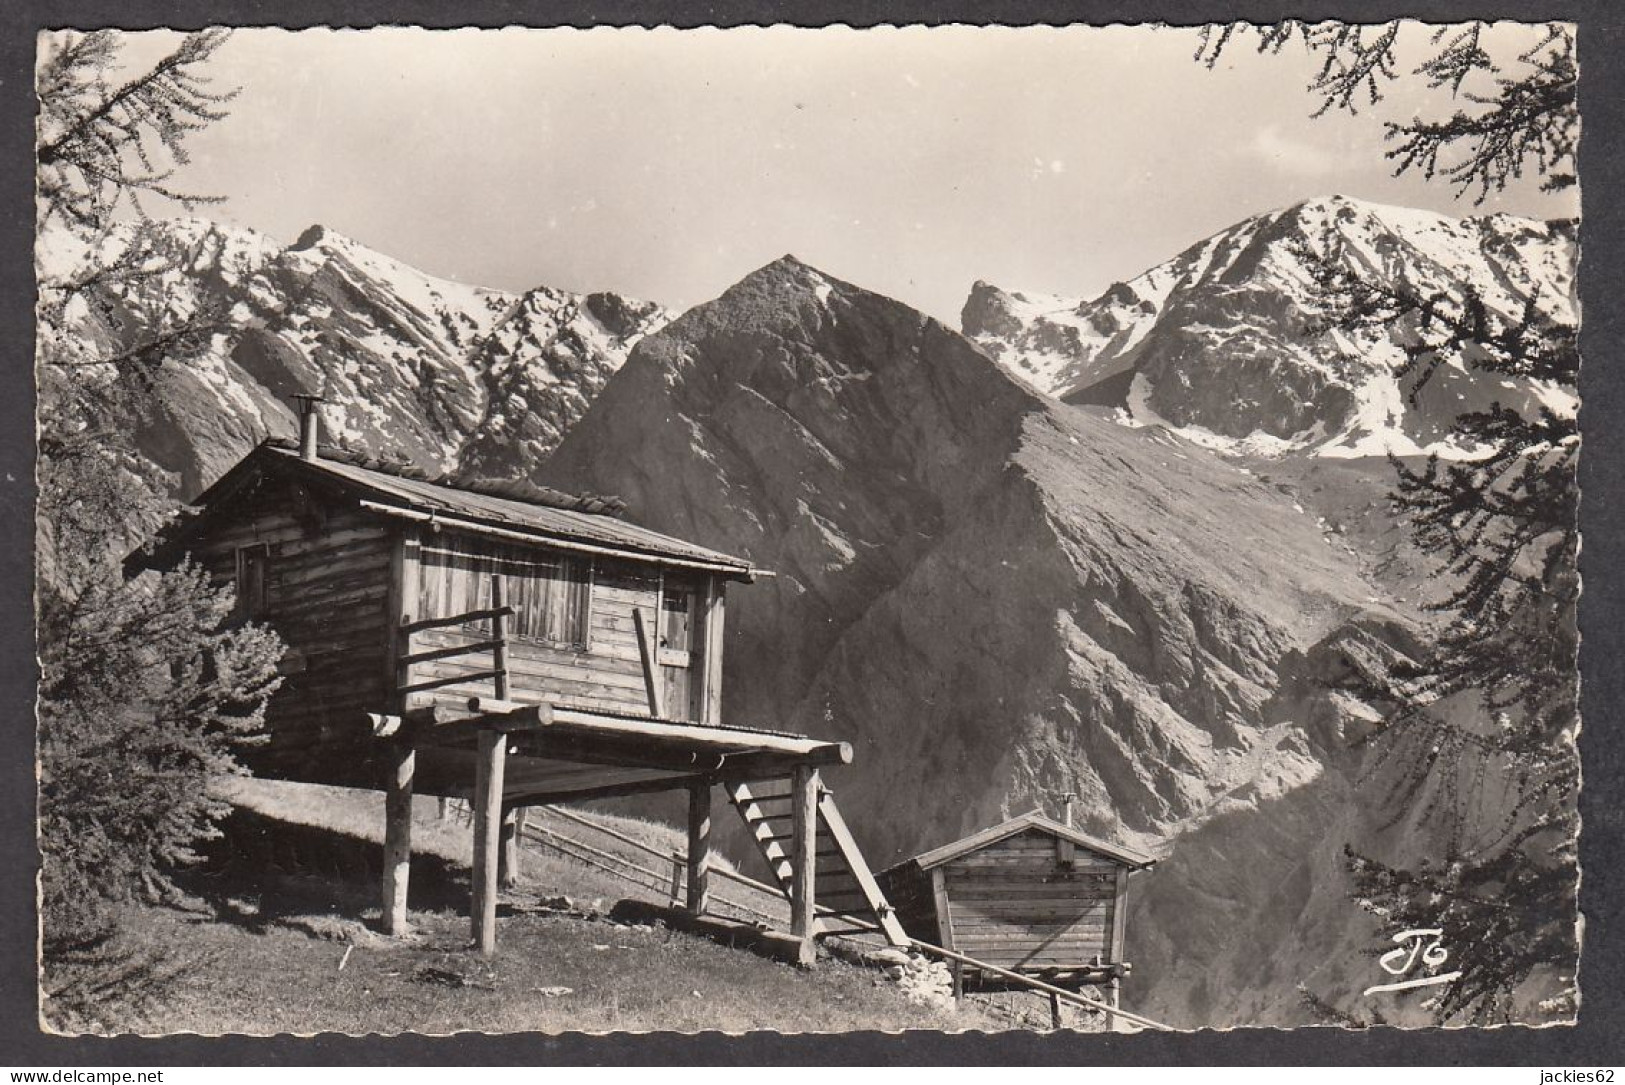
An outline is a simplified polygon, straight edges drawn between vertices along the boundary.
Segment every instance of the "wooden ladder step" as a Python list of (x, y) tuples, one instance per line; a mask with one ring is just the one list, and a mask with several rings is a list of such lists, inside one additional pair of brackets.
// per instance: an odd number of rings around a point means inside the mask
[[(814, 923), (819, 934), (867, 933), (878, 927), (892, 945), (909, 945), (907, 938), (884, 898), (829, 792), (823, 790), (817, 798), (817, 813), (812, 829), (814, 898), (827, 915)], [(795, 799), (790, 793), (757, 794), (748, 781), (726, 786), (726, 793), (749, 830), (782, 893), (791, 898), (795, 892), (794, 817), (788, 807)]]
[[(758, 841), (782, 845), (793, 840), (793, 833), (763, 832), (759, 825), (753, 835)], [(815, 853), (818, 856), (840, 856), (844, 854), (837, 844), (831, 841), (819, 839)]]
[[(833, 795), (826, 793), (820, 797), (818, 805), (820, 817), (838, 851), (845, 859), (851, 880), (858, 888), (858, 896), (862, 898), (862, 908), (852, 908), (853, 913), (867, 912), (874, 919), (889, 943), (903, 948), (912, 944), (874, 878), (841, 814), (835, 804)], [(833, 899), (842, 900), (851, 899), (837, 891)]]

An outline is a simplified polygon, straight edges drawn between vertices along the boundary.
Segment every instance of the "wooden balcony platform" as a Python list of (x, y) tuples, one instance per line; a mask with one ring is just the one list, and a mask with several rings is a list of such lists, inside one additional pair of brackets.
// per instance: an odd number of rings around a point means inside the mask
[[(714, 784), (783, 778), (809, 810), (796, 822), (801, 854), (812, 859), (821, 766), (851, 763), (852, 746), (773, 731), (706, 724), (545, 703), (523, 703), (493, 696), (453, 696), (439, 689), (410, 694), (401, 714), (369, 714), (373, 734), (390, 750), (392, 773), (386, 787), (384, 922), (390, 932), (404, 931), (410, 860), (410, 811), (413, 792), (468, 799), (474, 812), (473, 931), (478, 948), (489, 954), (495, 948), (495, 903), (503, 853), (516, 863), (514, 812), (522, 807), (675, 790), (689, 794), (689, 875), (691, 911), (704, 912), (709, 861), (710, 797)], [(802, 961), (812, 959), (813, 908), (808, 871), (792, 901), (793, 925)]]
[(702, 782), (785, 778), (799, 766), (815, 767), (850, 763), (853, 751), (848, 743), (822, 741), (772, 730), (699, 724), (650, 716), (482, 698), (439, 696), (424, 692), (400, 718), (374, 717), (373, 729), (385, 738), (409, 744), (417, 754), (413, 787), (418, 793), (473, 799), (479, 758), (478, 733), (489, 728), (507, 736), (501, 802), (508, 807), (613, 797), (689, 787)]

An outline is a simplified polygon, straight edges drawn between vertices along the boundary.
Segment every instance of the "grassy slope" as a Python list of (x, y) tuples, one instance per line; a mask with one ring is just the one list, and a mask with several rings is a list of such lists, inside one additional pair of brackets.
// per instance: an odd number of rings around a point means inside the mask
[(166, 957), (165, 980), (118, 991), (88, 1013), (65, 1014), (51, 1023), (65, 1030), (156, 1033), (363, 1034), (542, 1031), (824, 1031), (872, 1029), (1001, 1027), (970, 1010), (945, 1014), (910, 1005), (880, 972), (826, 960), (807, 972), (660, 927), (625, 926), (600, 919), (536, 912), (504, 915), (498, 955), (487, 961), (468, 951), (467, 918), (450, 912), (414, 913), (417, 938), (391, 941), (313, 916), (286, 919), (258, 929), (166, 908), (129, 908), (121, 948)]
[[(661, 900), (663, 895), (536, 848), (527, 851), (524, 884), (504, 902), (497, 955), (487, 961), (468, 951), (467, 882), (468, 828), (436, 819), (433, 799), (416, 810), (412, 939), (383, 939), (367, 923), (376, 917), (375, 846), (381, 829), (380, 795), (341, 789), (234, 779), (223, 786), (238, 808), (208, 866), (188, 883), (197, 896), (183, 908), (130, 905), (121, 911), (119, 933), (111, 945), (47, 967), (46, 989), (63, 995), (46, 1003), (47, 1024), (61, 1031), (168, 1033), (447, 1033), (459, 1031), (806, 1031), (1004, 1028), (1010, 1021), (969, 1004), (953, 1013), (911, 1004), (880, 971), (828, 959), (806, 972), (662, 927), (616, 924), (599, 913), (596, 905), (629, 895)], [(678, 843), (672, 828), (615, 818), (617, 827), (661, 847)]]

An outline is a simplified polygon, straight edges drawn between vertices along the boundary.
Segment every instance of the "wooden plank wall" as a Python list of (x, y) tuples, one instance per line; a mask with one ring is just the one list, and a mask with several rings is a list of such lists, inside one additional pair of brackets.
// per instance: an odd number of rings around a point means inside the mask
[(876, 873), (876, 880), (887, 900), (896, 911), (899, 921), (910, 936), (950, 949), (954, 948), (943, 940), (945, 936), (938, 923), (934, 902), (931, 875), (911, 862)]
[[(595, 566), (589, 612), (589, 645), (585, 651), (519, 638), (513, 640), (508, 654), (511, 674), (510, 699), (526, 703), (548, 702), (591, 710), (647, 713), (648, 703), (633, 621), (634, 609), (643, 608), (653, 616), (658, 614), (660, 584), (657, 569), (601, 560)], [(491, 652), (413, 664), (406, 684), (479, 673), (491, 669)], [(409, 653), (488, 640), (490, 634), (465, 629), (422, 630), (412, 635)], [(434, 700), (455, 704), (474, 694), (491, 694), (491, 683), (453, 684), (434, 691)], [(688, 714), (685, 706), (671, 705), (668, 714)]]
[(946, 864), (943, 870), (957, 950), (994, 965), (1014, 969), (1066, 968), (1087, 965), (1097, 954), (1102, 962), (1110, 962), (1117, 881), (1121, 865), (1078, 847), (1070, 868), (1059, 861), (1056, 837), (1030, 829)]
[(264, 543), (268, 552), (262, 620), (274, 627), (291, 648), (283, 664), (284, 680), (266, 712), (270, 743), (244, 752), (244, 759), (257, 773), (319, 782), (372, 786), (374, 741), (367, 729), (364, 712), (387, 710), (388, 621), (385, 613), (390, 579), (391, 525), (353, 510), (327, 509), (322, 517), (299, 513), (300, 499), (289, 485), (265, 488), (195, 546), (192, 553), (218, 583), (235, 580), (237, 548)]

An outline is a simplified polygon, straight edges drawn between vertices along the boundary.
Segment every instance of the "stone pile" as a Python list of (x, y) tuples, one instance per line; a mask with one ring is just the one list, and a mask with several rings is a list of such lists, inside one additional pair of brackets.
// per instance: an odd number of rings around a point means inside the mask
[(896, 983), (910, 1002), (943, 1010), (954, 1010), (951, 972), (947, 963), (897, 949), (887, 949), (872, 955), (870, 961), (882, 966), (887, 976)]

